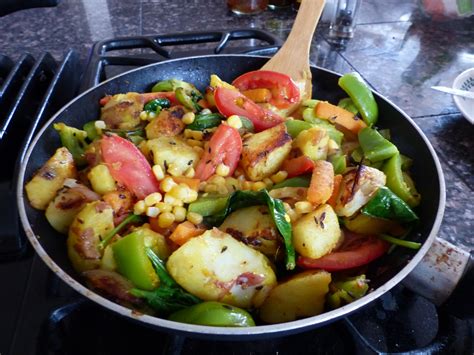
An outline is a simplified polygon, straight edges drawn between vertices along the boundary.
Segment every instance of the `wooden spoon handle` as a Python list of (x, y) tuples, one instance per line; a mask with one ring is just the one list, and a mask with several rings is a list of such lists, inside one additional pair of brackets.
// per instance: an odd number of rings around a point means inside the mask
[(299, 10), (290, 33), (284, 44), (274, 57), (261, 68), (264, 70), (272, 70), (281, 72), (287, 74), (295, 80), (299, 80), (304, 79), (302, 71), (309, 70), (309, 53), (314, 32), (324, 7), (325, 0), (302, 0)]

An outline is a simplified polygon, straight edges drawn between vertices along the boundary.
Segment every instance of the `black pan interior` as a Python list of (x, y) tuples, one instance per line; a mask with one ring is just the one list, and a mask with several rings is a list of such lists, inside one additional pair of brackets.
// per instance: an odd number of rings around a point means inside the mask
[[(242, 73), (260, 68), (268, 59), (248, 56), (214, 56), (191, 58), (161, 63), (131, 72), (109, 81), (93, 89), (63, 109), (41, 134), (27, 162), (25, 180), (26, 182), (34, 173), (54, 152), (61, 145), (56, 132), (51, 126), (55, 122), (64, 122), (70, 126), (82, 127), (83, 123), (99, 118), (99, 99), (108, 94), (123, 93), (131, 91), (144, 92), (149, 91), (155, 82), (169, 78), (176, 78), (193, 83), (202, 90), (208, 83), (210, 74), (216, 74), (226, 81), (231, 81)], [(407, 116), (380, 96), (376, 95), (380, 111), (379, 127), (390, 128), (394, 141), (402, 153), (414, 159), (413, 177), (422, 196), (422, 204), (416, 209), (421, 221), (409, 238), (423, 243), (430, 233), (435, 221), (441, 198), (439, 178), (435, 162), (424, 140)], [(50, 257), (64, 270), (80, 282), (80, 278), (72, 269), (66, 253), (66, 236), (58, 234), (49, 226), (42, 211), (33, 210), (25, 199), (26, 210), (30, 223), (42, 246)], [(312, 68), (313, 82), (313, 98), (335, 102), (346, 95), (337, 85), (338, 75), (322, 69)], [(397, 248), (395, 252), (380, 260), (378, 271), (371, 275), (372, 285), (376, 287), (386, 281), (402, 268), (415, 253), (405, 248)]]

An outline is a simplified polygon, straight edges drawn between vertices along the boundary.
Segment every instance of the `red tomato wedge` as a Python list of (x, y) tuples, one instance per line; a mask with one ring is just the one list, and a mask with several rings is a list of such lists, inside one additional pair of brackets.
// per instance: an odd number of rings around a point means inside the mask
[(345, 239), (341, 246), (335, 251), (320, 258), (315, 259), (299, 256), (297, 262), (298, 266), (308, 269), (318, 268), (328, 271), (336, 271), (354, 268), (367, 264), (385, 254), (391, 244), (374, 236), (362, 235), (346, 231), (344, 231)]
[(212, 136), (204, 153), (195, 170), (195, 177), (200, 179), (201, 181), (205, 181), (215, 173), (217, 166), (221, 163), (223, 163), (230, 168), (228, 176), (232, 175), (238, 164), (242, 148), (242, 141), (238, 130), (230, 126), (221, 124)]
[(144, 198), (151, 193), (159, 191), (159, 184), (154, 175), (149, 163), (145, 157), (135, 145), (129, 141), (116, 135), (103, 136), (100, 143), (102, 158), (109, 169), (111, 174), (116, 181), (123, 185), (140, 199)]
[(282, 165), (282, 170), (287, 171), (289, 178), (301, 175), (312, 171), (314, 167), (314, 161), (308, 157), (303, 155), (295, 158), (285, 160)]
[(269, 102), (273, 105), (281, 109), (286, 108), (293, 104), (298, 103), (300, 99), (300, 93), (298, 88), (294, 81), (287, 75), (272, 71), (262, 70), (258, 70), (245, 73), (234, 80), (232, 84), (241, 91), (253, 89), (264, 88), (271, 90), (272, 97)]
[(284, 121), (282, 117), (270, 110), (267, 110), (261, 107), (239, 92), (228, 88), (218, 87), (215, 91), (215, 96), (216, 105), (220, 113), (227, 117), (234, 115), (244, 116), (253, 122), (256, 133), (275, 126)]

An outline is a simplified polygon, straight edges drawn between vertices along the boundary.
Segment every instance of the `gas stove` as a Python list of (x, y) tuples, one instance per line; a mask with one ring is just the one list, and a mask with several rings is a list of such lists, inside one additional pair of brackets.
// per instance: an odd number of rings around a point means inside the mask
[(98, 42), (92, 47), (87, 64), (82, 66), (79, 54), (69, 50), (60, 62), (47, 53), (38, 58), (25, 54), (16, 62), (0, 54), (0, 145), (3, 156), (3, 168), (0, 173), (0, 278), (4, 285), (0, 298), (0, 354), (133, 354), (151, 351), (166, 354), (190, 354), (195, 353), (218, 354), (367, 354), (391, 353), (473, 354), (473, 311), (465, 320), (455, 316), (467, 312), (459, 305), (468, 304), (473, 300), (458, 301), (460, 295), (454, 295), (446, 307), (438, 307), (400, 285), (375, 302), (344, 319), (314, 330), (272, 339), (240, 342), (190, 338), (149, 327), (118, 315), (84, 298), (58, 279), (34, 253), (23, 232), (17, 216), (14, 190), (16, 171), (23, 158), (23, 147), (27, 146), (38, 129), (60, 108), (79, 93), (121, 72), (167, 59), (201, 54), (240, 53), (271, 55), (280, 47), (281, 40), (266, 32), (258, 30), (235, 30), (119, 38)]

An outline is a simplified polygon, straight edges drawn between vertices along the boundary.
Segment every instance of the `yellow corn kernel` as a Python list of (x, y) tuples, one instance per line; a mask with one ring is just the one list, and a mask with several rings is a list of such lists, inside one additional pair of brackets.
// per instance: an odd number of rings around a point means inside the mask
[(227, 124), (231, 127), (238, 129), (242, 128), (242, 122), (239, 116), (237, 115), (231, 115), (227, 120)]
[(157, 180), (163, 180), (165, 176), (163, 169), (160, 165), (157, 164), (152, 167), (152, 170)]
[(290, 223), (291, 221), (291, 219), (288, 213), (286, 213), (284, 217), (287, 222)]
[(221, 163), (217, 165), (216, 170), (216, 174), (222, 177), (224, 177), (228, 176), (230, 172), (230, 168), (226, 165), (222, 163)]
[(218, 192), (218, 186), (215, 184), (207, 183), (204, 187), (204, 191), (208, 193)]
[(280, 171), (279, 171), (275, 174), (270, 177), (272, 181), (276, 184), (281, 182), (287, 178), (288, 174), (286, 171), (282, 170)]
[(155, 205), (156, 209), (157, 207), (160, 211), (161, 212), (171, 212), (173, 207), (169, 204), (164, 202), (160, 202)]
[(146, 111), (142, 111), (140, 114), (140, 119), (145, 121), (148, 120), (148, 113)]
[(204, 143), (204, 142), (199, 140), (193, 139), (187, 139), (187, 141), (186, 141), (189, 146), (194, 147), (203, 147)]
[(160, 212), (159, 208), (155, 207), (147, 207), (146, 211), (146, 215), (153, 218), (158, 216)]
[(189, 167), (184, 173), (184, 176), (189, 178), (193, 178), (195, 174), (195, 169), (193, 167)]
[(190, 129), (185, 129), (183, 133), (185, 138), (193, 138), (193, 133), (194, 131)]
[(181, 206), (175, 206), (173, 209), (173, 213), (175, 217), (175, 221), (179, 222), (183, 222), (186, 218), (186, 214), (187, 212), (186, 208), (185, 208)]
[(196, 225), (201, 224), (203, 220), (203, 216), (197, 213), (193, 212), (189, 212), (187, 215), (187, 220)]
[(192, 131), (192, 138), (196, 140), (201, 141), (203, 140), (203, 132), (199, 131)]
[(221, 176), (217, 175), (213, 175), (208, 181), (209, 183), (217, 185), (225, 185), (225, 178)]
[(101, 130), (106, 129), (106, 123), (102, 120), (98, 120), (94, 122), (94, 125), (97, 130)]
[(173, 213), (169, 212), (163, 212), (165, 213), (161, 213), (158, 218), (158, 223), (159, 227), (164, 228), (170, 227), (174, 222), (175, 220), (175, 216)]
[(198, 197), (198, 192), (190, 188), (189, 188), (187, 196), (183, 199), (183, 202), (186, 203), (190, 203), (196, 201)]
[(258, 191), (266, 188), (266, 184), (262, 181), (257, 181), (259, 182), (254, 182), (252, 188), (253, 191)]
[(313, 205), (308, 201), (299, 201), (295, 203), (295, 211), (300, 214), (306, 214), (312, 211), (313, 209)]
[(154, 112), (149, 112), (148, 115), (149, 119), (154, 119), (156, 117), (156, 113)]
[(148, 207), (156, 205), (159, 202), (161, 202), (162, 198), (161, 192), (160, 194), (158, 191), (147, 196), (146, 197), (144, 200), (146, 206)]
[(142, 199), (134, 204), (134, 214), (139, 215), (145, 213), (146, 207), (145, 203)]
[(174, 197), (168, 193), (164, 196), (164, 200), (163, 201), (167, 204), (171, 205), (172, 206), (183, 206), (183, 201)]
[(238, 190), (240, 185), (239, 180), (236, 180), (238, 179), (232, 177), (228, 177), (227, 179), (226, 177), (226, 182), (225, 184), (228, 190), (232, 192)]
[(188, 125), (193, 123), (195, 119), (195, 115), (194, 112), (188, 112), (183, 115), (182, 120), (184, 124)]
[(244, 181), (242, 185), (242, 189), (245, 190), (251, 190), (253, 186), (253, 183), (250, 181)]
[(227, 195), (229, 193), (228, 188), (224, 185), (218, 185), (217, 188), (217, 193), (223, 195)]
[(263, 181), (265, 184), (267, 188), (271, 188), (272, 187), (274, 183), (273, 182), (270, 178), (266, 177), (268, 178), (264, 178)]
[(167, 192), (169, 192), (173, 187), (177, 185), (175, 181), (170, 177), (165, 177), (167, 178), (164, 178), (160, 185), (162, 191)]
[(178, 184), (180, 185), (173, 186), (173, 188), (169, 191), (167, 195), (171, 196), (177, 199), (182, 200), (187, 197), (189, 188), (186, 184)]
[(203, 108), (205, 109), (201, 110), (200, 114), (205, 115), (210, 114), (213, 112), (209, 109), (207, 108)]
[(169, 165), (167, 171), (170, 175), (175, 176), (180, 176), (181, 174), (181, 169), (176, 164), (172, 163), (170, 164)]
[(203, 156), (204, 150), (202, 147), (198, 146), (193, 146), (192, 148), (198, 153), (201, 158), (202, 154)]

